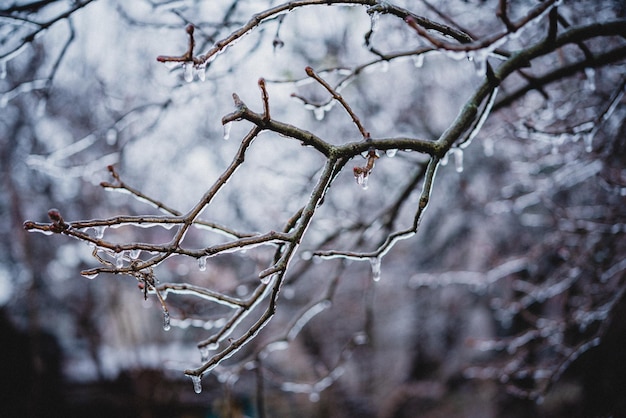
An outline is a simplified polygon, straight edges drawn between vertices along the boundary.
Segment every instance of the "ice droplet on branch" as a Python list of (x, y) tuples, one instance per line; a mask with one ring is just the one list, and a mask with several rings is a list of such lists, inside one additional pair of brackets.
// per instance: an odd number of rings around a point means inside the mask
[(200, 66), (197, 68), (197, 72), (198, 78), (199, 80), (204, 82), (206, 79), (206, 66)]
[(373, 281), (377, 282), (380, 280), (381, 276), (381, 258), (379, 257), (373, 257), (369, 259), (371, 264), (372, 272), (372, 277)]
[(361, 186), (363, 190), (367, 190), (368, 186), (368, 177), (367, 173), (363, 172), (359, 172), (356, 176), (356, 180), (357, 184)]
[(90, 280), (91, 280), (95, 279), (98, 275), (97, 271), (96, 273), (92, 273), (84, 274), (86, 273), (81, 273), (82, 276)]
[(116, 253), (115, 258), (115, 264), (116, 268), (122, 268), (123, 266), (125, 254), (124, 250), (120, 252)]
[(230, 134), (233, 122), (228, 122), (223, 125), (223, 138), (224, 140), (228, 140), (230, 138)]
[(396, 156), (398, 149), (389, 149), (385, 151), (385, 155), (390, 158), (392, 158)]
[(590, 131), (592, 132), (585, 133), (583, 136), (584, 143), (586, 152), (590, 153), (591, 152), (593, 151), (593, 145), (594, 131)]
[(183, 72), (184, 80), (189, 83), (193, 81), (194, 73), (194, 68), (193, 63), (189, 63), (187, 62), (183, 64)]
[(169, 311), (168, 312), (165, 308), (163, 311), (163, 327), (164, 331), (169, 331), (171, 328), (171, 323)]
[(189, 375), (188, 375), (191, 379), (193, 384), (194, 390), (195, 393), (200, 394), (202, 391), (201, 376)]
[(463, 150), (459, 148), (453, 148), (452, 150), (454, 154), (455, 164), (455, 168), (456, 172), (460, 173), (463, 172)]
[(198, 258), (198, 267), (200, 271), (204, 271), (206, 270), (207, 262), (207, 257), (205, 256)]
[(416, 55), (413, 56), (414, 66), (417, 68), (422, 68), (424, 63), (425, 54), (423, 53)]

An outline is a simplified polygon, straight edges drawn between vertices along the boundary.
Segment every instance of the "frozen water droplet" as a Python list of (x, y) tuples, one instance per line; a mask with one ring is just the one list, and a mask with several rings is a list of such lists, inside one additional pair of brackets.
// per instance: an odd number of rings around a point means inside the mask
[(207, 257), (205, 256), (198, 258), (198, 267), (200, 271), (204, 271), (206, 270), (207, 262)]
[(389, 68), (389, 61), (385, 60), (382, 60), (381, 63), (381, 72), (385, 73), (388, 72)]
[(183, 72), (184, 80), (189, 83), (193, 81), (194, 73), (194, 68), (193, 63), (192, 63), (187, 62), (183, 64)]
[(322, 107), (315, 107), (313, 110), (316, 120), (320, 121), (324, 119), (325, 115), (325, 109)]
[(171, 328), (171, 324), (169, 311), (168, 311), (164, 309), (163, 314), (163, 327), (164, 331), (169, 331)]
[(314, 403), (319, 402), (320, 398), (320, 394), (318, 392), (314, 391), (309, 394), (309, 401)]
[(425, 54), (421, 53), (422, 54), (414, 55), (413, 58), (414, 64), (416, 68), (420, 68), (423, 67), (424, 62)]
[(98, 275), (97, 271), (96, 273), (81, 273), (82, 276), (90, 280), (91, 280), (95, 279)]
[(378, 257), (374, 257), (369, 259), (371, 264), (372, 272), (372, 276), (373, 280), (377, 282), (380, 280), (381, 276), (381, 259)]
[(223, 138), (224, 140), (228, 140), (230, 138), (230, 134), (233, 122), (228, 122), (223, 125)]
[(361, 186), (364, 190), (367, 190), (368, 186), (368, 176), (365, 172), (361, 172), (356, 175), (356, 180), (357, 184)]
[(120, 252), (116, 253), (115, 258), (115, 264), (116, 268), (122, 268), (123, 266), (125, 254), (124, 250)]
[(7, 64), (6, 60), (0, 60), (0, 79), (5, 79), (7, 75)]
[(585, 86), (589, 91), (595, 91), (596, 89), (595, 76), (595, 69), (589, 67), (584, 69), (586, 77)]
[(132, 260), (136, 260), (139, 256), (141, 253), (141, 249), (133, 249), (129, 251), (129, 256)]
[(105, 229), (106, 231), (106, 226), (97, 226), (92, 228), (94, 231), (94, 238), (98, 239), (102, 239), (104, 235)]
[(201, 377), (201, 376), (188, 375), (192, 379), (194, 390), (195, 393), (199, 394), (202, 392)]
[(199, 347), (201, 358), (201, 362), (206, 363), (209, 359), (210, 350), (209, 346), (201, 346), (203, 347)]
[(448, 152), (441, 158), (440, 163), (442, 166), (446, 166), (448, 164), (449, 158), (449, 153), (451, 152)]
[(398, 149), (388, 149), (390, 150), (386, 150), (385, 153), (387, 157), (392, 158), (396, 156)]
[(111, 128), (107, 131), (106, 136), (106, 141), (108, 145), (113, 145), (117, 142), (118, 134), (117, 130), (115, 128)]
[(585, 133), (583, 137), (584, 139), (585, 148), (586, 152), (592, 152), (593, 150), (593, 143), (594, 133), (592, 130), (591, 132)]
[(459, 173), (463, 172), (463, 150), (459, 148), (453, 148), (455, 163), (455, 170)]
[(198, 79), (204, 82), (206, 79), (206, 66), (200, 66), (202, 67), (198, 67), (197, 70)]
[(269, 284), (272, 278), (272, 275), (267, 275), (261, 278), (260, 279), (261, 283), (265, 284)]
[(461, 51), (445, 50), (444, 52), (446, 56), (458, 61), (459, 60), (465, 59), (467, 58), (467, 54), (465, 51)]

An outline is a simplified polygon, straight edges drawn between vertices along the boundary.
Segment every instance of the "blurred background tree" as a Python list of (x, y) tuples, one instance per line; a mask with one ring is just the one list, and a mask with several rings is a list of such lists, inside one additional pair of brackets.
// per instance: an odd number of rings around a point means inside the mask
[(378, 1), (135, 1), (13, 1), (0, 7), (0, 154), (2, 158), (0, 296), (3, 330), (2, 382), (8, 416), (44, 416), (53, 408), (69, 416), (371, 416), (589, 416), (625, 414), (624, 336), (626, 148), (624, 92), (626, 17), (622, 1)]

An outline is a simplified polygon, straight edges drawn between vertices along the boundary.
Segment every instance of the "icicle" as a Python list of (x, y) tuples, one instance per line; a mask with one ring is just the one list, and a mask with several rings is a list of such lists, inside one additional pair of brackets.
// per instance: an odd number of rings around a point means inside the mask
[(187, 62), (183, 64), (183, 72), (184, 80), (189, 83), (193, 81), (194, 75), (194, 67), (192, 63), (187, 63)]
[(390, 150), (386, 150), (385, 153), (387, 157), (392, 158), (396, 156), (398, 149), (388, 149)]
[(199, 80), (204, 82), (206, 79), (206, 66), (201, 66), (197, 68), (197, 72), (198, 78)]
[(372, 272), (372, 277), (373, 281), (377, 282), (380, 280), (381, 276), (381, 259), (378, 257), (373, 257), (369, 259), (371, 264)]
[(191, 379), (192, 380), (195, 393), (199, 394), (202, 392), (201, 377), (202, 376), (188, 375)]
[(315, 107), (313, 110), (314, 115), (316, 120), (321, 121), (324, 119), (325, 115), (325, 109), (322, 107)]
[(389, 61), (386, 60), (382, 60), (381, 63), (381, 72), (386, 73), (388, 72), (389, 68)]
[(585, 87), (592, 92), (596, 90), (595, 75), (595, 69), (591, 68), (592, 67), (588, 67), (584, 70), (586, 77)]
[(224, 140), (228, 140), (230, 138), (230, 134), (233, 122), (231, 121), (232, 122), (228, 122), (223, 125), (223, 138)]
[(449, 158), (449, 153), (451, 152), (448, 152), (441, 158), (440, 163), (442, 166), (446, 166), (448, 164)]
[(368, 186), (368, 175), (363, 170), (356, 175), (356, 180), (357, 184), (361, 186), (363, 190), (367, 190)]
[(420, 53), (422, 54), (414, 55), (413, 58), (414, 66), (417, 68), (422, 68), (424, 63), (425, 54), (424, 53)]
[(133, 260), (139, 259), (138, 258), (141, 253), (141, 249), (131, 249), (129, 253), (129, 257)]
[(116, 268), (122, 268), (123, 266), (124, 261), (125, 253), (124, 251), (121, 251), (115, 254), (115, 264)]
[(167, 311), (164, 307), (163, 314), (163, 327), (164, 331), (169, 331), (171, 328), (170, 316), (169, 311)]
[(593, 145), (594, 131), (590, 131), (592, 132), (585, 133), (583, 137), (584, 138), (585, 150), (589, 153), (593, 151)]
[(453, 148), (452, 150), (454, 154), (455, 164), (455, 168), (456, 172), (460, 173), (463, 172), (463, 150), (459, 148)]
[(209, 258), (205, 256), (198, 258), (198, 267), (200, 271), (204, 271), (206, 270), (207, 262), (207, 258)]

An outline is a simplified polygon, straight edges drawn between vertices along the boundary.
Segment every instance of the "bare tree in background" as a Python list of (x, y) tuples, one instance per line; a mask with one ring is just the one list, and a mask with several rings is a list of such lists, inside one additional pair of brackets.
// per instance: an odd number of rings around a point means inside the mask
[[(405, 416), (419, 400), (445, 400), (454, 380), (496, 382), (497, 390), (539, 403), (545, 400), (581, 356), (614, 337), (610, 327), (624, 327), (617, 314), (624, 306), (626, 153), (623, 99), (626, 22), (621, 2), (420, 1), (405, 7), (398, 2), (303, 0), (280, 4), (232, 1), (222, 5), (151, 1), (105, 8), (100, 2), (26, 2), (4, 7), (0, 64), (4, 168), (19, 157), (44, 175), (75, 178), (68, 187), (48, 179), (49, 222), (25, 221), (25, 230), (77, 238), (94, 256), (80, 274), (99, 283), (115, 275), (134, 278), (145, 299), (153, 299), (163, 312), (163, 330), (182, 329), (196, 339), (199, 352), (185, 370), (198, 394), (209, 375), (233, 389), (247, 375), (255, 376), (257, 413), (286, 406), (264, 405), (276, 391), (302, 393), (315, 402), (330, 385), (345, 381), (334, 397), (373, 396), (381, 406), (367, 405), (361, 415)], [(102, 56), (95, 83), (76, 85), (65, 58), (86, 27), (80, 15), (101, 6), (110, 20), (140, 33), (115, 51), (88, 44), (76, 54)], [(393, 391), (375, 374), (393, 362), (398, 345), (408, 354), (397, 373), (406, 373)], [(106, 166), (110, 177), (100, 183), (104, 190), (123, 192), (138, 202), (115, 198), (112, 210), (86, 181), (101, 176)], [(70, 139), (42, 138), (55, 130), (54, 120), (76, 127)], [(24, 206), (24, 175), (7, 181), (7, 190)], [(416, 318), (409, 322), (384, 312), (405, 308)], [(167, 157), (204, 172), (175, 171)], [(161, 56), (127, 55), (145, 44)], [(63, 193), (91, 205), (65, 207)], [(13, 214), (39, 217), (32, 209), (13, 208)], [(356, 407), (345, 404), (332, 410), (337, 416)], [(168, 68), (164, 86), (151, 82)], [(224, 86), (234, 89), (232, 97), (224, 96)], [(65, 35), (51, 30), (65, 24)], [(71, 112), (63, 108), (80, 102)]]

